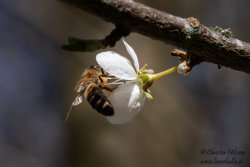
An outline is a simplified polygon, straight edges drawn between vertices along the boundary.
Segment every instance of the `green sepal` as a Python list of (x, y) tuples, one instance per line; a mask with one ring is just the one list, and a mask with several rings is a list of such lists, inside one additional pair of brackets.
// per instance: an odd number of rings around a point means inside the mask
[(151, 101), (153, 100), (153, 98), (151, 94), (147, 92), (144, 91), (144, 93), (147, 99)]
[(137, 80), (137, 82), (139, 86), (143, 85), (143, 81), (142, 78), (138, 77)]
[(145, 85), (145, 82), (146, 84), (149, 80), (149, 76), (145, 74), (141, 74), (143, 75), (139, 75), (137, 78), (137, 82), (139, 86)]
[(146, 69), (148, 65), (146, 64), (137, 72), (141, 72), (145, 70), (146, 70)]

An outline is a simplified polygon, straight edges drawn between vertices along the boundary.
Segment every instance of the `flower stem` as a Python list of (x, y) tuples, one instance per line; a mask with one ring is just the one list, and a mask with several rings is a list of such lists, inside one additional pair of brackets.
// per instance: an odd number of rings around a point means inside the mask
[(153, 80), (160, 78), (164, 76), (172, 73), (176, 71), (177, 70), (177, 66), (175, 67), (173, 67), (169, 69), (159, 73), (155, 74), (152, 75), (151, 78)]

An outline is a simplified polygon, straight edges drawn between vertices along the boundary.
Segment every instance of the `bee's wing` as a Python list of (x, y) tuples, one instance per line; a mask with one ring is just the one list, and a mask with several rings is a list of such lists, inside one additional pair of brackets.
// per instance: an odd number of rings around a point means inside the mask
[(110, 51), (107, 51), (97, 54), (96, 58), (97, 62), (104, 70), (112, 75), (122, 79), (129, 80), (135, 80), (136, 78), (136, 73), (130, 61), (126, 58), (122, 56), (117, 53)]
[(81, 84), (81, 80), (79, 80), (76, 85), (75, 88), (76, 93), (77, 92), (81, 92), (83, 89), (83, 88)]
[(83, 99), (83, 95), (81, 92), (75, 99), (72, 104), (72, 106), (75, 106), (80, 104), (81, 102), (82, 104)]
[(88, 84), (87, 82), (83, 82), (82, 77), (77, 83), (75, 87), (75, 91), (77, 92), (81, 92), (85, 90)]
[(140, 89), (137, 84), (133, 83), (127, 83), (122, 85), (121, 85), (117, 88), (115, 90), (108, 98), (113, 106), (114, 108), (114, 115), (112, 116), (108, 116), (107, 119), (110, 123), (115, 124), (123, 124), (133, 119), (140, 110), (142, 107), (145, 101), (145, 97), (143, 93)]

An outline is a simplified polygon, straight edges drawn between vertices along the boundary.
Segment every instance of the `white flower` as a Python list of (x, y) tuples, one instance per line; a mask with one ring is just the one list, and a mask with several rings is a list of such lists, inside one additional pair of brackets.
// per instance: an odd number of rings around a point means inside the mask
[(111, 51), (107, 51), (97, 54), (96, 59), (98, 64), (106, 71), (112, 75), (120, 79), (128, 81), (127, 83), (123, 84), (116, 88), (112, 94), (108, 96), (108, 100), (109, 99), (114, 108), (114, 116), (108, 116), (107, 119), (110, 123), (117, 124), (122, 124), (132, 120), (142, 107), (145, 101), (145, 95), (143, 90), (138, 86), (137, 81), (137, 73), (139, 70), (139, 65), (137, 56), (132, 47), (130, 46), (123, 40), (123, 42), (134, 63), (135, 71), (131, 63), (127, 58), (122, 56), (117, 53)]

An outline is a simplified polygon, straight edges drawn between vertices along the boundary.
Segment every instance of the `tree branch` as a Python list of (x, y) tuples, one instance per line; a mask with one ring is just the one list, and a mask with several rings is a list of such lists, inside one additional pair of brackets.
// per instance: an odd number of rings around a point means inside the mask
[(94, 40), (88, 39), (90, 40), (84, 40), (73, 37), (69, 37), (68, 40), (69, 45), (63, 45), (62, 48), (66, 50), (73, 51), (84, 51), (88, 52), (93, 51), (100, 49), (104, 49), (109, 46), (112, 47), (114, 46), (116, 42), (120, 40), (123, 36), (125, 36), (129, 35), (130, 31), (124, 27), (120, 26), (116, 26), (116, 28), (107, 36), (104, 39), (100, 40)]
[(136, 32), (164, 42), (185, 49), (194, 61), (195, 60), (204, 61), (228, 67), (237, 70), (245, 72), (250, 74), (250, 44), (231, 37), (231, 34), (225, 34), (221, 32), (217, 32), (199, 23), (198, 19), (191, 17), (186, 19), (172, 15), (130, 0), (62, 0), (68, 3), (73, 4), (82, 9), (100, 17), (107, 21), (114, 23), (116, 26), (123, 27), (131, 32)]

